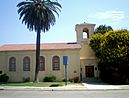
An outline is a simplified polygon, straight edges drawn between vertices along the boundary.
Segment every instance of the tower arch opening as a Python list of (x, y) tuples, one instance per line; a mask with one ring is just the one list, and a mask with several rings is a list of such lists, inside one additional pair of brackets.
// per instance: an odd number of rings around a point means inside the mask
[(83, 31), (83, 39), (88, 39), (89, 37), (89, 29), (88, 28), (84, 28)]

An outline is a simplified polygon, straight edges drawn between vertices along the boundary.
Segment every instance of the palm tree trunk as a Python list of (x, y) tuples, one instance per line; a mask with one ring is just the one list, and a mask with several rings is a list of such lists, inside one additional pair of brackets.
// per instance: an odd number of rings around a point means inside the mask
[(38, 30), (37, 33), (36, 46), (36, 62), (35, 71), (35, 75), (34, 82), (39, 82), (38, 77), (39, 70), (40, 58), (40, 32), (42, 31)]

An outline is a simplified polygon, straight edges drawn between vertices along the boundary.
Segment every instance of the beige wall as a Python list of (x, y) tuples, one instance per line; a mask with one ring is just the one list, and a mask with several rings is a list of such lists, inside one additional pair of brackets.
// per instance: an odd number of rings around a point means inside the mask
[(97, 63), (98, 65), (98, 61), (97, 58), (96, 58), (94, 53), (90, 46), (86, 43), (82, 43), (82, 45), (81, 43), (82, 47), (80, 51), (80, 65), (82, 69), (82, 78), (85, 79), (86, 77), (86, 72), (85, 67), (88, 66), (94, 66), (94, 77), (99, 77), (99, 76), (98, 72), (99, 74)]
[[(30, 51), (32, 52), (27, 51), (25, 52), (17, 51), (19, 52), (2, 52), (3, 55), (0, 57), (4, 59), (4, 62), (0, 62), (0, 63), (4, 68), (4, 72), (10, 77), (9, 81), (12, 82), (12, 81), (15, 82), (21, 82), (23, 79), (23, 77), (30, 77), (32, 81), (33, 77), (32, 79), (34, 68), (33, 63), (34, 65), (34, 57), (33, 59), (34, 55), (34, 52)], [(31, 71), (23, 71), (23, 59), (26, 55), (27, 56), (31, 57), (31, 61), (30, 64), (31, 66), (30, 67)], [(16, 59), (16, 71), (9, 71), (9, 58), (11, 57), (15, 57)]]
[(5, 58), (5, 54), (4, 53), (0, 53), (0, 70), (4, 71)]
[(96, 59), (96, 58), (93, 51), (89, 45), (85, 44), (83, 44), (81, 49), (80, 52), (80, 59)]
[(82, 69), (82, 78), (86, 78), (86, 75), (85, 66), (94, 66), (94, 77), (99, 77), (99, 76), (98, 72), (99, 74), (98, 67), (97, 66), (98, 62), (97, 58), (96, 58), (94, 53), (90, 46), (88, 45), (82, 45), (82, 47), (80, 51), (80, 65)]
[(80, 63), (82, 70), (82, 77), (83, 79), (88, 78), (86, 76), (86, 72), (85, 67), (88, 66), (94, 66), (94, 77), (99, 77), (99, 73), (97, 64), (97, 60), (95, 59), (82, 59), (80, 62)]
[[(21, 82), (23, 81), (23, 77), (25, 78), (30, 77), (31, 81), (35, 80), (34, 79), (35, 65), (36, 61), (35, 63), (35, 52), (33, 51), (18, 51), (16, 52), (1, 52), (0, 55), (0, 70), (2, 70), (10, 77), (9, 81), (12, 82)], [(69, 60), (68, 61), (68, 78), (72, 78), (76, 76), (79, 76), (80, 70), (80, 54), (79, 49), (75, 49), (77, 50), (53, 50), (45, 51), (41, 51), (41, 56), (44, 56), (45, 58), (45, 71), (40, 71), (39, 74), (39, 80), (42, 81), (45, 76), (49, 76), (52, 75), (56, 76), (57, 80), (55, 81), (62, 81), (64, 78), (64, 73), (63, 56), (66, 55), (67, 55)], [(52, 68), (52, 57), (55, 56), (59, 56), (60, 58), (60, 71), (53, 71)], [(23, 59), (25, 56), (29, 56), (31, 60), (30, 65), (31, 65), (30, 68), (31, 71), (23, 71)], [(11, 57), (15, 57), (16, 59), (16, 71), (12, 72), (13, 71), (9, 71), (9, 58)], [(73, 72), (76, 71), (76, 73)]]

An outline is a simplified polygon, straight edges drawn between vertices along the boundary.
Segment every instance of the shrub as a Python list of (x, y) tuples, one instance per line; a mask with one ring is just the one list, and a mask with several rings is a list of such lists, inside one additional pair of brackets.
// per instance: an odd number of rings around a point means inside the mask
[(30, 82), (30, 77), (25, 77), (27, 78), (23, 77), (23, 82)]
[(68, 80), (71, 82), (72, 82), (76, 83), (79, 82), (79, 77), (75, 77)]
[(48, 87), (57, 87), (61, 85), (59, 84), (53, 84)]
[(52, 82), (57, 79), (56, 78), (55, 76), (47, 76), (42, 80), (45, 82)]
[(0, 71), (0, 74), (2, 74), (2, 71)]
[(129, 30), (128, 30), (122, 29), (124, 30), (116, 30), (107, 32), (103, 34), (104, 35), (98, 33), (98, 34), (93, 35), (90, 41), (90, 45), (93, 50), (95, 53), (96, 57), (98, 57), (99, 62), (98, 66), (100, 71), (100, 75), (101, 79), (105, 81), (106, 82), (114, 84), (123, 84), (128, 83), (125, 81), (128, 81), (129, 77), (129, 45)]
[[(66, 79), (61, 80), (64, 82), (66, 82)], [(68, 78), (67, 81), (70, 81)]]
[(5, 74), (2, 74), (2, 71), (0, 71), (0, 82), (8, 82), (9, 78), (10, 77)]

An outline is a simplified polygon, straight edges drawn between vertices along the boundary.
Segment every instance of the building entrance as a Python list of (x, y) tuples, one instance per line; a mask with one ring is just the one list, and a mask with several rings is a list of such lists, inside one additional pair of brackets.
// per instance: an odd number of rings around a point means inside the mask
[(94, 66), (85, 66), (85, 73), (86, 77), (94, 77)]

